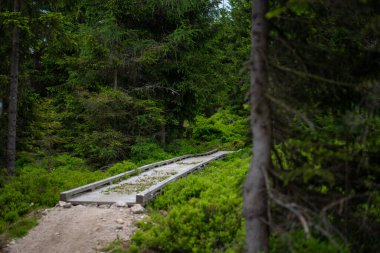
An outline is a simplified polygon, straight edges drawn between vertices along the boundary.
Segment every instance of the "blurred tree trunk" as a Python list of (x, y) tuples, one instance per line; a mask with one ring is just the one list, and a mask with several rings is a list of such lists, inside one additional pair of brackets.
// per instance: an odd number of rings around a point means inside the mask
[(270, 111), (266, 97), (268, 82), (267, 70), (268, 42), (268, 23), (265, 17), (268, 7), (268, 0), (253, 0), (252, 11), (252, 15), (251, 60), (250, 76), (251, 76), (250, 98), (251, 114), (251, 130), (253, 134), (253, 158), (251, 162), (251, 166), (244, 185), (244, 203), (243, 210), (246, 221), (246, 244), (248, 253), (268, 252), (268, 246), (269, 228), (268, 223), (268, 199), (265, 180), (266, 173), (271, 166), (271, 130)]
[(116, 67), (114, 70), (114, 79), (113, 77), (114, 81), (113, 83), (114, 83), (113, 87), (115, 91), (116, 90), (118, 89), (118, 71)]
[[(8, 117), (8, 134), (7, 157), (7, 171), (9, 176), (14, 176), (15, 172), (16, 143), (17, 114), (18, 92), (19, 65), (19, 56), (20, 52), (19, 48), (20, 46), (20, 31), (16, 24), (13, 29), (12, 42), (11, 65), (11, 79), (9, 100)], [(20, 12), (20, 4), (19, 0), (14, 0), (14, 12)]]

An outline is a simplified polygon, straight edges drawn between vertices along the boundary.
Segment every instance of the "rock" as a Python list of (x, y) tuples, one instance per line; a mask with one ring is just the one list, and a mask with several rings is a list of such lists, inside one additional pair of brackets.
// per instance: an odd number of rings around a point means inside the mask
[(9, 245), (15, 245), (16, 244), (15, 240), (11, 240), (9, 243)]
[(99, 207), (97, 208), (107, 209), (105, 208), (110, 208), (110, 205), (106, 204), (102, 204), (97, 206)]
[(59, 201), (58, 205), (61, 207), (66, 208), (71, 208), (72, 206), (72, 204), (64, 201)]
[(54, 234), (58, 236), (61, 234), (57, 232)]
[(122, 219), (118, 219), (115, 221), (119, 224), (124, 224), (124, 221)]
[(66, 204), (68, 203), (64, 201), (59, 201), (58, 206), (62, 207)]
[(118, 202), (117, 201), (115, 205), (117, 206), (115, 207), (126, 207), (127, 205), (125, 202), (119, 201)]
[(122, 230), (123, 228), (123, 226), (116, 226), (117, 231), (118, 230)]
[(145, 210), (144, 207), (143, 207), (139, 204), (135, 204), (131, 209), (132, 213), (136, 214), (140, 214), (144, 213)]
[(63, 205), (63, 208), (71, 208), (72, 206), (72, 204), (70, 203), (65, 203), (67, 204)]

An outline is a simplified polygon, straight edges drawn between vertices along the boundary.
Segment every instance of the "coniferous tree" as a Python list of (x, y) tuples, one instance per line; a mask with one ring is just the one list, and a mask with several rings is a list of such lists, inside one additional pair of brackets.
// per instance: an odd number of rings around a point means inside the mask
[[(16, 142), (17, 130), (17, 113), (18, 91), (19, 68), (20, 48), (20, 31), (16, 23), (13, 28), (12, 43), (11, 66), (11, 80), (9, 100), (8, 115), (8, 134), (7, 157), (7, 167), (8, 175), (12, 177), (15, 173)], [(18, 12), (20, 9), (20, 4), (19, 0), (14, 0), (14, 12)]]
[(251, 115), (251, 128), (253, 135), (253, 158), (251, 162), (251, 166), (244, 186), (244, 214), (246, 221), (246, 237), (247, 253), (268, 252), (268, 247), (269, 228), (268, 223), (268, 198), (266, 188), (266, 174), (271, 166), (271, 122), (269, 106), (266, 98), (266, 94), (268, 87), (267, 62), (268, 40), (268, 23), (265, 17), (268, 9), (268, 0), (254, 0), (252, 6), (252, 20), (253, 24), (252, 28), (251, 53), (251, 67), (250, 71), (251, 81), (250, 95)]

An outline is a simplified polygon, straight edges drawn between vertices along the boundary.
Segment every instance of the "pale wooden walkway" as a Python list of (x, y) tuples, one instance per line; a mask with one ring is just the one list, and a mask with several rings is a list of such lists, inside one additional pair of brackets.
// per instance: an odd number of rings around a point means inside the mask
[[(166, 184), (201, 168), (213, 160), (221, 159), (230, 152), (228, 151), (215, 151), (208, 154), (200, 156), (190, 157), (183, 159), (183, 157), (176, 161), (177, 158), (169, 160), (168, 164), (152, 166), (147, 170), (135, 176), (130, 175), (130, 177), (124, 180), (114, 184), (112, 180), (107, 179), (96, 182), (86, 186), (81, 187), (61, 193), (61, 199), (74, 204), (88, 204), (92, 203), (101, 204), (110, 204), (120, 202), (131, 204), (139, 203), (144, 205), (163, 189)], [(146, 167), (150, 166), (144, 166), (140, 168)], [(104, 182), (101, 184), (98, 182)]]

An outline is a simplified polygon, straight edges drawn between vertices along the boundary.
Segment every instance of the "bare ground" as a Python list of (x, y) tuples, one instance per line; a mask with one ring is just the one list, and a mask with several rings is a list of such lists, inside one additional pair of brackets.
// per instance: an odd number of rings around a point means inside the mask
[(26, 236), (11, 243), (6, 250), (6, 252), (13, 253), (88, 253), (101, 252), (102, 248), (116, 239), (121, 239), (127, 241), (136, 229), (136, 221), (141, 220), (145, 214), (134, 214), (129, 207), (102, 207), (80, 206), (80, 205), (69, 208), (55, 207), (51, 209), (47, 209), (44, 216), (39, 221), (39, 225), (30, 231)]

